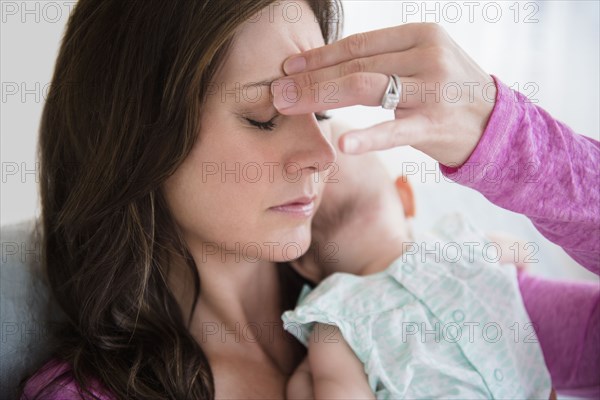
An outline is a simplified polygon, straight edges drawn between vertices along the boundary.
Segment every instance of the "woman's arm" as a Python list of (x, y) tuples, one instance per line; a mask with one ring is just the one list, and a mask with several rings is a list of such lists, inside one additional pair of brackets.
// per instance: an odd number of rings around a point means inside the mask
[(525, 307), (530, 317), (545, 358), (546, 364), (551, 374), (553, 385), (559, 393), (589, 398), (600, 398), (600, 340), (600, 289), (597, 284), (585, 282), (575, 282), (555, 281), (533, 276), (525, 272), (518, 271), (519, 285)]
[(509, 88), (494, 76), (497, 89), (496, 103), (485, 130), (478, 144), (466, 162), (457, 168), (440, 164), (441, 173), (454, 181), (477, 190), (493, 203), (503, 208), (526, 215), (543, 235), (551, 241), (561, 246), (573, 259), (596, 274), (600, 274), (600, 142), (574, 133), (568, 126), (554, 119), (543, 109), (530, 103), (524, 95)]
[(316, 323), (310, 336), (308, 350), (308, 357), (314, 385), (314, 394), (316, 399), (358, 399), (363, 400), (376, 399), (368, 383), (368, 379), (364, 371), (363, 365), (346, 342), (336, 326)]

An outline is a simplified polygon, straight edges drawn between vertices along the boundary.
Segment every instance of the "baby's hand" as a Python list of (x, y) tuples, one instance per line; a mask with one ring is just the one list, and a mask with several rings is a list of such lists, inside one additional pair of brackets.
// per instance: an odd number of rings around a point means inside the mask
[(290, 377), (287, 384), (286, 391), (286, 398), (289, 400), (314, 400), (314, 393), (312, 377), (308, 357), (305, 357)]
[(490, 232), (485, 234), (491, 241), (499, 246), (501, 251), (499, 263), (502, 264), (515, 264), (519, 270), (526, 271), (529, 264), (525, 261), (527, 254), (526, 250), (527, 248), (527, 243), (524, 239), (520, 239), (508, 233), (500, 232)]

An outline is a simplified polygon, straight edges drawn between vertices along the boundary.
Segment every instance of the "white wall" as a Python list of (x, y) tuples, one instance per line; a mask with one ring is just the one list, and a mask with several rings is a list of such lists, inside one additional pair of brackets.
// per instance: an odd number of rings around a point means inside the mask
[(39, 213), (36, 168), (36, 147), (38, 130), (44, 99), (47, 94), (47, 86), (51, 79), (61, 37), (71, 9), (74, 5), (74, 1), (4, 1), (0, 2), (1, 17), (0, 34), (0, 61), (1, 103), (0, 120), (2, 173), (0, 207), (0, 220), (3, 225), (28, 218)]

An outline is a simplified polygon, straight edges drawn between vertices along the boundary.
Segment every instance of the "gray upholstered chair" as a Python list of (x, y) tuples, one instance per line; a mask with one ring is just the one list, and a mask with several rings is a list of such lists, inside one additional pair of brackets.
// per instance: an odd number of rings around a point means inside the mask
[(41, 274), (40, 265), (42, 243), (35, 219), (32, 219), (1, 227), (0, 307), (1, 336), (0, 345), (0, 399), (15, 399), (16, 389), (20, 379), (48, 355), (49, 329), (58, 322), (65, 319), (65, 315), (50, 298), (47, 283)]

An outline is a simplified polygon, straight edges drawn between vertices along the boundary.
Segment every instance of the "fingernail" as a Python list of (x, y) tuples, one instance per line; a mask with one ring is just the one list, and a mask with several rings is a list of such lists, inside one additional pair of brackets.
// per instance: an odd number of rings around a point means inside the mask
[(289, 108), (296, 104), (299, 100), (300, 94), (299, 96), (298, 85), (291, 79), (283, 79), (272, 82), (271, 90), (274, 99), (273, 103), (276, 109), (281, 110)]
[(344, 152), (347, 153), (352, 153), (358, 150), (358, 149), (360, 145), (360, 141), (358, 138), (354, 137), (347, 137), (344, 141), (344, 146), (343, 144)]
[(293, 57), (285, 61), (284, 66), (284, 70), (286, 74), (292, 74), (302, 72), (306, 67), (306, 60), (305, 58), (301, 56), (296, 56), (298, 57)]

